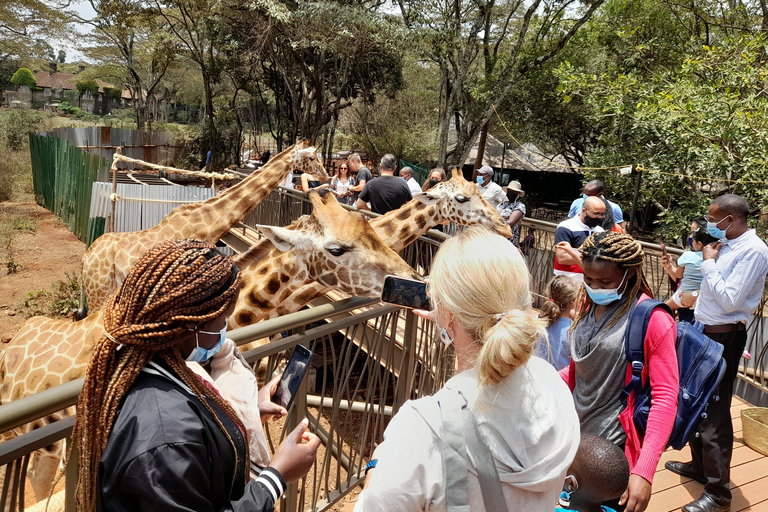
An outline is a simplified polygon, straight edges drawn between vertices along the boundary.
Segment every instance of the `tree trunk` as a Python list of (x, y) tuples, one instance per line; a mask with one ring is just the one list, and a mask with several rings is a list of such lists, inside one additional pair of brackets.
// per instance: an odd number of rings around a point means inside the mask
[(219, 169), (219, 156), (216, 147), (215, 127), (211, 85), (209, 76), (204, 68), (202, 71), (204, 86), (206, 109), (206, 114), (208, 121), (208, 150), (211, 151), (211, 168), (206, 170), (210, 171), (215, 169)]
[(481, 130), (480, 137), (478, 144), (476, 159), (474, 165), (474, 169), (479, 169), (482, 165), (486, 145), (489, 126), (489, 121), (483, 125)]

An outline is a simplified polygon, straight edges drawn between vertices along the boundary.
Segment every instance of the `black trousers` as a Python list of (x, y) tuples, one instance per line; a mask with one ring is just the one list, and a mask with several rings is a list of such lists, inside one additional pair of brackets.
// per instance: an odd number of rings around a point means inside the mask
[(692, 438), (689, 442), (692, 455), (692, 471), (705, 476), (707, 480), (704, 492), (720, 505), (725, 505), (731, 501), (730, 482), (730, 468), (733, 446), (733, 427), (730, 410), (734, 384), (741, 356), (746, 345), (747, 335), (746, 331), (736, 331), (728, 333), (707, 334), (708, 337), (724, 346), (723, 356), (728, 367), (719, 387), (719, 401), (710, 401), (707, 410), (707, 417), (701, 423), (699, 436)]

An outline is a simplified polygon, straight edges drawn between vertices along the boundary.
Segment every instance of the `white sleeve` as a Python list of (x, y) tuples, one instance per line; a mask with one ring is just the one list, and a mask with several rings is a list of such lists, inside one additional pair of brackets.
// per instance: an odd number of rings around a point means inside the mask
[(371, 478), (368, 486), (359, 496), (354, 512), (396, 511), (401, 512), (418, 512), (432, 509), (434, 504), (445, 501), (444, 493), (441, 488), (443, 479), (442, 458), (438, 439), (424, 420), (409, 404), (405, 404), (392, 419), (384, 434), (384, 442), (376, 449), (377, 467), (371, 471)]

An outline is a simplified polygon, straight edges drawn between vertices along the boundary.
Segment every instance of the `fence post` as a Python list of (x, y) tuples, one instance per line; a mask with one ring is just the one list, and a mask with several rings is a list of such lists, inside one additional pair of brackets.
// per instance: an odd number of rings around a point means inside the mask
[[(110, 213), (108, 218), (106, 232), (114, 232), (115, 226), (115, 218), (117, 187), (117, 176), (118, 172), (117, 167), (117, 160), (113, 158), (113, 161), (110, 170), (113, 174), (112, 185), (112, 195), (110, 199), (111, 204)], [(122, 140), (121, 142), (121, 146), (116, 149), (116, 154), (122, 154)]]

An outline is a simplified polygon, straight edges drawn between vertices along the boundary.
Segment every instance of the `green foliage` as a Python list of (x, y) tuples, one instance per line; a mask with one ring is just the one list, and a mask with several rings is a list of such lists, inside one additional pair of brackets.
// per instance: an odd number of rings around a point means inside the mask
[(12, 83), (18, 86), (27, 86), (32, 87), (36, 86), (36, 81), (33, 74), (30, 69), (26, 68), (19, 68), (14, 74), (11, 79), (11, 83)]
[(37, 130), (45, 116), (42, 112), (31, 110), (14, 110), (4, 113), (2, 123), (0, 123), (0, 136), (2, 136), (3, 142), (12, 150), (20, 150), (28, 141), (28, 132)]
[(120, 99), (122, 96), (122, 89), (118, 88), (109, 87), (105, 87), (104, 86), (103, 91), (106, 97), (112, 99)]
[(78, 107), (74, 106), (67, 101), (62, 101), (59, 105), (57, 110), (64, 113), (68, 115), (76, 115), (81, 113), (83, 111)]
[(54, 282), (50, 290), (33, 290), (28, 292), (27, 296), (22, 302), (20, 309), (25, 318), (40, 315), (55, 318), (67, 317), (80, 308), (80, 283), (77, 273), (66, 273), (66, 279)]
[[(658, 209), (661, 233), (675, 235), (682, 231), (690, 216), (704, 213), (711, 197), (727, 192), (743, 195), (755, 209), (768, 209), (768, 189), (760, 185), (768, 181), (768, 101), (763, 91), (768, 85), (768, 43), (762, 34), (723, 41), (718, 46), (707, 46), (692, 54), (676, 69), (642, 77), (639, 72), (589, 75), (564, 64), (559, 71), (564, 101), (576, 98), (583, 102), (596, 129), (597, 143), (584, 160), (589, 166), (606, 166), (639, 163), (649, 170), (643, 174), (640, 206)], [(615, 171), (598, 171), (588, 174), (607, 178), (615, 186), (611, 194), (625, 201), (631, 197), (632, 180), (617, 176)]]
[(98, 93), (99, 89), (99, 84), (93, 79), (87, 79), (76, 82), (76, 88), (82, 96), (85, 92), (89, 92), (94, 96)]

